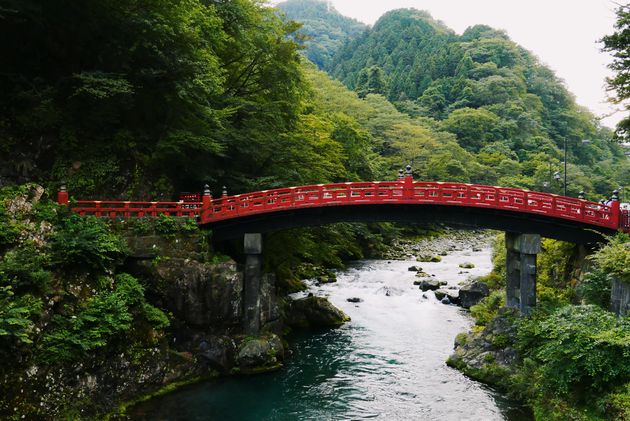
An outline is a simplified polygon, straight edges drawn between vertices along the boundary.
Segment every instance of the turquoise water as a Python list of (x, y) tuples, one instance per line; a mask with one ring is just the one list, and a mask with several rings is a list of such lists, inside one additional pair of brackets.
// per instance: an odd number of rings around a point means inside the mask
[[(458, 307), (440, 304), (429, 292), (424, 299), (421, 292), (413, 285), (414, 273), (406, 271), (411, 262), (362, 261), (340, 274), (337, 283), (311, 289), (316, 294), (325, 296), (352, 317), (352, 321), (339, 329), (290, 337), (291, 351), (283, 370), (273, 373), (248, 377), (233, 377), (195, 385), (138, 406), (132, 412), (132, 419), (161, 420), (359, 420), (369, 419), (390, 420), (496, 420), (525, 421), (533, 418), (492, 390), (467, 378), (444, 364), (453, 347), (453, 340), (457, 333), (467, 330), (471, 324), (469, 316)], [(486, 273), (490, 267), (490, 251), (486, 248), (479, 252), (460, 251), (447, 256), (439, 263), (421, 263), (424, 270), (454, 285), (468, 276)], [(473, 261), (477, 266), (469, 273), (461, 273), (457, 265), (463, 261)], [(351, 297), (360, 297), (364, 302), (354, 304), (345, 300)]]

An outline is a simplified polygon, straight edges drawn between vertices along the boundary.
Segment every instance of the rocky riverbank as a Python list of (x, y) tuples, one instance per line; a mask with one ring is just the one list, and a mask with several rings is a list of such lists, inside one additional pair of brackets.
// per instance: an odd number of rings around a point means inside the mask
[(258, 373), (282, 368), (286, 349), (282, 335), (286, 330), (288, 313), (291, 321), (303, 320), (316, 327), (337, 327), (347, 318), (324, 300), (291, 303), (278, 293), (274, 276), (264, 276), (261, 283), (260, 300), (262, 333), (255, 337), (244, 335), (241, 324), (243, 279), (242, 268), (235, 261), (211, 252), (206, 234), (200, 231), (194, 221), (165, 218), (110, 221), (74, 215), (52, 203), (40, 203), (46, 191), (38, 186), (25, 186), (0, 202), (12, 221), (0, 231), (6, 240), (0, 251), (0, 351), (3, 358), (0, 368), (0, 419), (74, 419), (98, 417), (134, 402), (197, 380), (221, 375)]

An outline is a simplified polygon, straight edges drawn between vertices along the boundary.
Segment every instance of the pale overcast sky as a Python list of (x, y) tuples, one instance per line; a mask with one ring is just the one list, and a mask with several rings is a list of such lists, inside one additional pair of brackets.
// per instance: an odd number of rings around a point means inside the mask
[[(600, 51), (601, 45), (597, 41), (614, 30), (616, 4), (610, 0), (331, 0), (330, 2), (340, 13), (371, 25), (386, 11), (399, 8), (414, 8), (428, 11), (435, 19), (443, 21), (446, 25), (461, 34), (467, 27), (477, 24), (485, 24), (507, 32), (511, 39), (532, 52), (561, 78), (576, 97), (578, 103), (587, 107), (599, 117), (610, 114), (616, 109), (606, 101), (605, 77), (612, 74), (605, 66), (612, 60), (609, 55)], [(601, 121), (612, 128), (624, 115), (619, 112)], [(271, 0), (274, 5), (280, 0)]]

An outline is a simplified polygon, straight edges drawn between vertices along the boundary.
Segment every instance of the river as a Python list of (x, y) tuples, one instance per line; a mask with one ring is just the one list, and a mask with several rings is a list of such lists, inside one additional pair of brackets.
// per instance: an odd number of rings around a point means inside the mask
[[(414, 285), (415, 273), (408, 270), (410, 265), (420, 265), (426, 272), (454, 286), (470, 276), (483, 275), (491, 270), (491, 252), (487, 239), (474, 247), (468, 242), (460, 243), (439, 263), (418, 263), (414, 261), (370, 260), (355, 262), (338, 274), (338, 282), (319, 286), (311, 285), (311, 292), (327, 297), (353, 319), (341, 328), (324, 332), (298, 335), (289, 338), (292, 353), (281, 371), (257, 376), (225, 378), (184, 388), (174, 393), (139, 405), (131, 413), (133, 419), (160, 420), (216, 420), (220, 421), (267, 420), (417, 420), (490, 421), (494, 420), (527, 421), (533, 417), (494, 391), (446, 366), (445, 361), (451, 352), (456, 334), (468, 330), (472, 324), (470, 316), (459, 307), (443, 304), (436, 300), (432, 292), (423, 293)], [(458, 265), (464, 262), (474, 262), (475, 268), (463, 270)], [(346, 300), (352, 297), (360, 298), (363, 302), (351, 303)]]

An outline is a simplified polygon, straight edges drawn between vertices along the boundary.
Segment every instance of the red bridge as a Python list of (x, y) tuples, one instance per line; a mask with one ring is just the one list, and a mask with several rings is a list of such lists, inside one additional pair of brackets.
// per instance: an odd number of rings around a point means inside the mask
[[(220, 197), (214, 199), (207, 188), (202, 195), (191, 195), (177, 202), (76, 200), (70, 203), (72, 210), (82, 215), (93, 215), (107, 217), (155, 217), (163, 214), (178, 217), (195, 217), (200, 225), (213, 229), (214, 235), (223, 238), (236, 238), (247, 232), (266, 232), (280, 229), (337, 222), (368, 222), (387, 221), (431, 224), (435, 223), (474, 228), (489, 228), (518, 233), (536, 233), (547, 237), (580, 243), (601, 241), (603, 236), (619, 230), (630, 232), (630, 217), (628, 209), (622, 211), (616, 191), (611, 201), (606, 204), (546, 193), (518, 189), (459, 183), (414, 181), (409, 173), (404, 178), (390, 182), (356, 182), (323, 184), (275, 189), (228, 196), (226, 192)], [(63, 188), (57, 198), (61, 204), (69, 204), (68, 193)]]
[(506, 231), (506, 304), (526, 314), (530, 313), (536, 302), (536, 256), (541, 250), (540, 236), (580, 243), (598, 242), (619, 230), (630, 232), (630, 216), (627, 209), (621, 209), (617, 191), (607, 205), (585, 200), (517, 189), (457, 183), (413, 181), (411, 168), (407, 166), (407, 175), (394, 182), (359, 182), (324, 184), (285, 188), (228, 196), (225, 188), (221, 197), (213, 199), (207, 186), (202, 195), (190, 194), (175, 202), (96, 201), (70, 201), (64, 187), (58, 194), (59, 203), (71, 206), (72, 210), (82, 215), (94, 215), (104, 217), (155, 217), (162, 215), (197, 218), (199, 225), (213, 229), (213, 239), (243, 238), (243, 250), (245, 255), (243, 291), (243, 325), (247, 334), (257, 334), (260, 329), (260, 287), (262, 276), (262, 233), (282, 229), (346, 221), (359, 222), (391, 221), (404, 223), (441, 224), (466, 228), (488, 228)]

